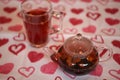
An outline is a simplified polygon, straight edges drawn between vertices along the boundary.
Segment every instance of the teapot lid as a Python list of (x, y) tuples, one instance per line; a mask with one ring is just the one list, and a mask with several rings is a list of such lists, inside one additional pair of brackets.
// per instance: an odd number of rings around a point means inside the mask
[(67, 53), (73, 56), (79, 57), (82, 58), (86, 57), (89, 53), (90, 54), (93, 49), (93, 44), (92, 43), (88, 38), (84, 37), (79, 33), (75, 36), (73, 36), (67, 39), (64, 44), (63, 47)]

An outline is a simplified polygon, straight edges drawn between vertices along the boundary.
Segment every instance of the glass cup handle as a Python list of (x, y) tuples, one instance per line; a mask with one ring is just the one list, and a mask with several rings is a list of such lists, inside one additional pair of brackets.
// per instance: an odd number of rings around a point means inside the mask
[(54, 11), (52, 13), (52, 18), (56, 18), (54, 19), (58, 20), (59, 24), (57, 25), (52, 26), (54, 25), (52, 25), (51, 29), (50, 34), (53, 34), (61, 31), (62, 29), (63, 23), (63, 19), (65, 15), (65, 13), (64, 12)]

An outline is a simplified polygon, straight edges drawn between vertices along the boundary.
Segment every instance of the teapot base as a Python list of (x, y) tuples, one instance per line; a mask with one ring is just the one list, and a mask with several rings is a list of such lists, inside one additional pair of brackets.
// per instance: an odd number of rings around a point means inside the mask
[(63, 47), (63, 45), (58, 51), (58, 53), (52, 55), (51, 58), (54, 62), (57, 62), (60, 67), (65, 71), (73, 75), (83, 75), (87, 74), (93, 70), (94, 70), (98, 63), (99, 62), (98, 53), (94, 47), (93, 51), (86, 57), (81, 59), (79, 58), (75, 58), (75, 60), (72, 59), (74, 59), (73, 56), (69, 55), (67, 55)]
[(95, 65), (88, 69), (84, 69), (78, 70), (72, 69), (62, 65), (59, 66), (64, 70), (62, 71), (64, 71), (72, 75), (78, 76), (82, 75), (80, 76), (88, 74), (95, 69), (97, 65)]

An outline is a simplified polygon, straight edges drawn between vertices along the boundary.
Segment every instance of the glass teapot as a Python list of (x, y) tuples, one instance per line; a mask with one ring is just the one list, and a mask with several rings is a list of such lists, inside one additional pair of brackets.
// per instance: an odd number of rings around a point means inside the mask
[(98, 53), (92, 43), (88, 38), (84, 37), (80, 34), (75, 35), (77, 36), (73, 36), (67, 39), (63, 45), (64, 46), (61, 46), (57, 53), (53, 54), (51, 57), (53, 61), (57, 62), (60, 66), (62, 68), (67, 72), (74, 75), (82, 75), (87, 73), (94, 69), (98, 63), (99, 62)]

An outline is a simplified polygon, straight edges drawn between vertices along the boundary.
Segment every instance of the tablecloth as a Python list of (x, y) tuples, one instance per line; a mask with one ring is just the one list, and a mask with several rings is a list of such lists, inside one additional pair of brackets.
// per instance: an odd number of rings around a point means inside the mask
[[(59, 33), (55, 33), (57, 34), (50, 35), (50, 39), (48, 44), (44, 47), (40, 48), (37, 48), (31, 47), (28, 41), (25, 30), (22, 20), (20, 12), (20, 3), (24, 0), (0, 0), (0, 80), (120, 80), (120, 0), (50, 0), (53, 6), (53, 9), (56, 10), (61, 11), (65, 13), (62, 26), (62, 31)], [(55, 63), (51, 60), (50, 55), (53, 54), (53, 51), (57, 51), (59, 47), (63, 44), (65, 40), (71, 36), (78, 34), (76, 33), (80, 33), (84, 36), (85, 36), (91, 40), (97, 48), (100, 58), (99, 64), (97, 66), (93, 71), (85, 75), (78, 76), (72, 75), (64, 71), (60, 68), (58, 64)], [(56, 25), (58, 24), (54, 24), (52, 25)], [(105, 52), (103, 51), (106, 50)]]

